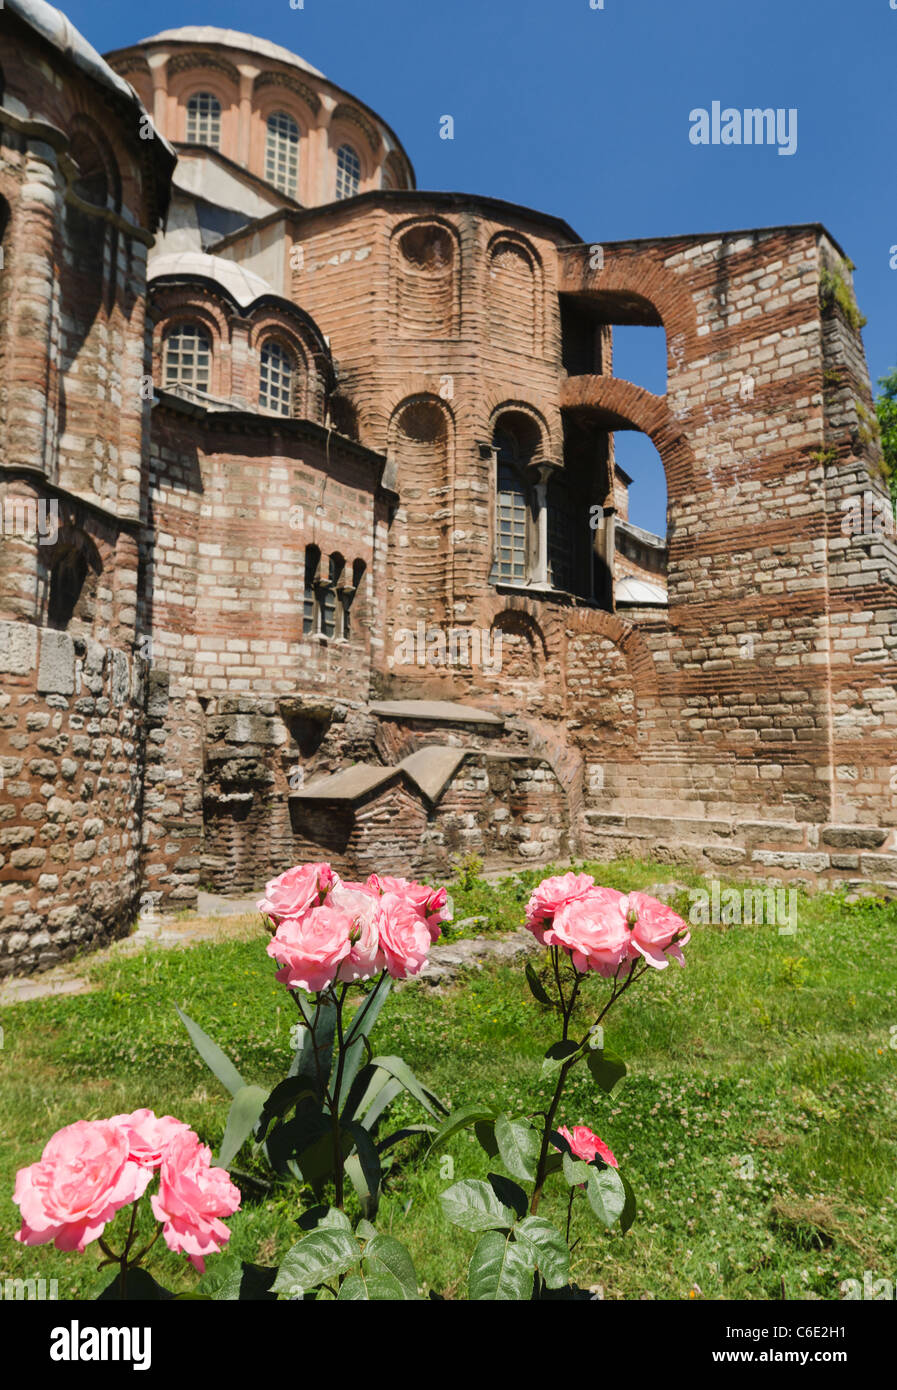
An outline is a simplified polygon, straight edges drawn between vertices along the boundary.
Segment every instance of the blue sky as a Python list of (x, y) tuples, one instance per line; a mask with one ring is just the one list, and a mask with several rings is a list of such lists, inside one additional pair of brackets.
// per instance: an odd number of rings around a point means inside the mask
[[(897, 0), (750, 0), (604, 0), (604, 9), (590, 7), (599, 0), (304, 0), (304, 9), (291, 9), (290, 0), (160, 0), (142, 8), (112, 0), (67, 0), (64, 11), (101, 53), (174, 26), (198, 22), (255, 33), (289, 47), (374, 108), (395, 128), (414, 162), (420, 187), (486, 193), (565, 218), (584, 240), (595, 241), (822, 221), (855, 262), (857, 298), (869, 321), (863, 335), (873, 382), (897, 363), (897, 270), (889, 269), (890, 247), (897, 244), (897, 183), (893, 176), (897, 129), (894, 74), (897, 51)], [(689, 141), (689, 112), (718, 100), (728, 106), (798, 109), (798, 151), (786, 157), (769, 147), (697, 147)], [(634, 475), (633, 520), (663, 532), (663, 473), (650, 442), (618, 434), (618, 458)], [(632, 330), (620, 339), (615, 370), (650, 388), (658, 386), (657, 332)], [(454, 116), (455, 140), (439, 139), (439, 119)]]

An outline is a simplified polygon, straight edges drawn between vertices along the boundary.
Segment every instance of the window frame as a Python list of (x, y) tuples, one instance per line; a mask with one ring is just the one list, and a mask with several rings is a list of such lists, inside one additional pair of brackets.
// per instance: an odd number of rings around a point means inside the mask
[[(213, 335), (200, 318), (185, 318), (171, 321), (164, 329), (161, 340), (161, 363), (162, 389), (167, 390), (179, 386), (202, 395), (211, 395), (214, 361), (214, 348)], [(195, 329), (197, 346), (194, 350), (195, 360), (192, 380), (186, 380), (179, 374), (172, 379), (169, 374), (169, 352), (172, 339), (183, 335), (185, 329)], [(199, 343), (199, 339), (205, 339), (207, 359), (207, 379), (205, 386), (197, 384), (196, 378), (201, 350)]]
[[(296, 200), (299, 195), (301, 159), (302, 128), (293, 114), (281, 107), (272, 110), (265, 116), (265, 148), (264, 152), (265, 172), (265, 179), (281, 193)], [(285, 186), (268, 170), (272, 159), (272, 134), (275, 140), (274, 159), (276, 164), (279, 147), (278, 143), (278, 134), (283, 141), (289, 140), (287, 147), (287, 165), (289, 174), (289, 154), (291, 146), (294, 154), (291, 186)], [(272, 132), (272, 122), (289, 123), (296, 132), (295, 142), (281, 132)]]
[[(335, 201), (344, 201), (359, 195), (363, 178), (363, 167), (362, 158), (357, 148), (348, 139), (344, 139), (336, 149)], [(345, 173), (341, 161), (344, 151), (350, 152), (357, 168), (357, 175), (355, 186), (351, 192), (341, 191), (341, 180), (345, 180)]]
[[(192, 92), (185, 102), (185, 143), (193, 144), (220, 151), (224, 109), (220, 97), (206, 86)], [(201, 138), (198, 133), (191, 136), (191, 118), (194, 114), (198, 125), (202, 122), (204, 117), (217, 128), (215, 141)], [(206, 99), (210, 110), (206, 113), (201, 111), (191, 112), (192, 103)], [(217, 109), (217, 115), (211, 109), (212, 102)]]

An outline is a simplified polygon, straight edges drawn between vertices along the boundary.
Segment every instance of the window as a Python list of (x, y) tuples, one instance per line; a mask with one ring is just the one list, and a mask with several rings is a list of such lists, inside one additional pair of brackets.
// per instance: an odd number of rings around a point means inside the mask
[(336, 199), (341, 200), (355, 196), (359, 190), (361, 175), (361, 163), (358, 155), (352, 146), (345, 144), (338, 149), (337, 160)]
[(217, 98), (209, 92), (199, 92), (190, 97), (187, 107), (186, 139), (188, 143), (199, 144), (218, 149), (220, 142), (221, 120), (221, 105)]
[(258, 405), (261, 410), (289, 417), (292, 413), (295, 360), (292, 353), (277, 341), (272, 339), (264, 344), (261, 351)]
[(300, 132), (297, 123), (286, 113), (279, 111), (268, 116), (267, 125), (266, 156), (266, 179), (282, 192), (292, 197), (297, 196)]
[(311, 545), (306, 547), (305, 556), (304, 596), (303, 617), (303, 633), (312, 634), (319, 630), (319, 611), (317, 586), (321, 556), (321, 552), (318, 547)]
[(524, 581), (527, 576), (527, 503), (525, 489), (513, 465), (500, 459), (498, 466), (498, 493), (497, 520), (498, 524), (497, 569), (498, 578), (509, 581), (518, 580)]
[(167, 387), (173, 385), (186, 386), (201, 392), (208, 392), (210, 388), (211, 362), (211, 340), (207, 332), (196, 323), (182, 323), (170, 331), (165, 340), (163, 385)]
[(578, 567), (577, 536), (573, 522), (569, 493), (566, 487), (553, 482), (548, 489), (548, 556), (550, 581), (553, 587), (571, 592), (576, 591), (575, 577)]

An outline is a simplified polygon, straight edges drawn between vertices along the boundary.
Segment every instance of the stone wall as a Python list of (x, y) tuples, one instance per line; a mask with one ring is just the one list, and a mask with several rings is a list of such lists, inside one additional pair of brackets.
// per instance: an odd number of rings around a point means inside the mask
[(120, 934), (136, 918), (140, 886), (141, 753), (145, 663), (100, 643), (23, 623), (1, 622), (0, 627), (0, 732), (0, 973), (5, 974), (53, 965), (83, 947), (98, 945)]

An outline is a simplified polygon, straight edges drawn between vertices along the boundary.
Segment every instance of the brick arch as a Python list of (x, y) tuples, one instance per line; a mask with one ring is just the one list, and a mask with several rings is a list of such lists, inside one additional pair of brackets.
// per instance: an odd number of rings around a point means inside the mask
[(451, 608), (451, 568), (452, 482), (454, 474), (455, 420), (446, 402), (434, 393), (426, 392), (403, 398), (392, 411), (387, 432), (389, 466), (400, 501), (390, 528), (387, 563), (391, 613), (397, 626), (414, 630), (419, 621), (448, 625)]
[(541, 397), (523, 400), (515, 396), (500, 396), (491, 391), (484, 396), (483, 405), (484, 432), (483, 437), (491, 442), (497, 422), (502, 415), (509, 413), (519, 413), (529, 416), (539, 427), (542, 438), (544, 458), (561, 458), (562, 450), (551, 422), (553, 414), (557, 416), (557, 404)]
[[(459, 334), (461, 322), (461, 283), (462, 259), (461, 242), (457, 227), (446, 218), (424, 215), (402, 219), (394, 226), (390, 235), (389, 272), (390, 336), (416, 339), (453, 338)], [(426, 233), (432, 232), (434, 253), (439, 242), (451, 250), (451, 261), (440, 266), (436, 255), (427, 263)], [(412, 248), (410, 256), (405, 242), (416, 236), (421, 244)]]
[(440, 377), (433, 375), (408, 374), (397, 381), (389, 398), (385, 403), (355, 401), (360, 441), (378, 452), (385, 452), (391, 440), (394, 421), (401, 410), (412, 400), (432, 399), (440, 404), (451, 421), (451, 429), (454, 437), (458, 423), (454, 400), (439, 396)]
[(679, 420), (673, 415), (666, 397), (657, 396), (627, 381), (607, 376), (579, 376), (568, 378), (561, 383), (560, 402), (562, 410), (574, 411), (592, 415), (608, 430), (634, 429), (645, 433), (654, 443), (663, 464), (666, 475), (669, 502), (677, 501), (694, 487), (695, 458)]
[(699, 344), (697, 314), (692, 296), (677, 274), (663, 264), (664, 253), (660, 248), (633, 250), (584, 245), (562, 249), (558, 255), (558, 293), (585, 295), (598, 302), (604, 301), (611, 316), (609, 322), (662, 326), (666, 329), (668, 354), (677, 364), (701, 356), (705, 349)]
[(151, 290), (154, 309), (153, 348), (153, 377), (157, 384), (164, 387), (164, 340), (168, 333), (180, 323), (196, 321), (208, 331), (212, 339), (212, 358), (209, 390), (213, 396), (228, 397), (231, 389), (229, 350), (229, 307), (223, 298), (195, 289), (191, 290), (181, 286), (173, 286), (167, 291), (161, 286), (156, 291)]
[(296, 384), (294, 409), (298, 415), (323, 424), (325, 401), (330, 379), (330, 363), (322, 344), (316, 341), (296, 322), (293, 314), (270, 304), (261, 304), (249, 311), (249, 345), (253, 358), (257, 387), (260, 355), (264, 343), (270, 338), (279, 340), (294, 355), (300, 379)]
[(605, 637), (622, 651), (630, 671), (637, 700), (657, 697), (659, 693), (658, 671), (652, 653), (637, 626), (605, 611), (594, 609), (576, 609), (565, 613), (564, 626), (566, 631), (579, 632), (594, 632)]
[[(487, 274), (487, 297), (489, 306), (490, 334), (493, 344), (503, 349), (537, 356), (541, 355), (544, 323), (544, 270), (538, 251), (527, 238), (509, 229), (502, 229), (493, 235), (486, 248)], [(527, 272), (500, 276), (495, 263), (502, 251), (511, 251), (519, 262), (528, 268), (528, 280), (524, 277)], [(531, 301), (525, 302), (524, 295)]]
[[(548, 660), (548, 649), (541, 625), (534, 615), (518, 607), (506, 606), (493, 617), (490, 627), (490, 648), (495, 652), (495, 632), (502, 633), (502, 672), (506, 679), (510, 674), (531, 679), (541, 679)], [(519, 649), (521, 641), (529, 644), (531, 651), (532, 669), (528, 671), (520, 669), (516, 654), (506, 649), (508, 637), (512, 639), (514, 647)], [(513, 657), (518, 669), (510, 669), (509, 657)]]

